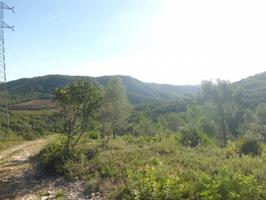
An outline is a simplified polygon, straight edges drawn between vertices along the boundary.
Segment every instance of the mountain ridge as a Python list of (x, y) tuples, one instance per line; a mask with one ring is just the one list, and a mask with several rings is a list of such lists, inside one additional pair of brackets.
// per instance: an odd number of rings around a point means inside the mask
[[(120, 75), (115, 75), (95, 77), (87, 76), (73, 76), (67, 75), (53, 74), (51, 75), (39, 76), (31, 78), (23, 78), (11, 81), (7, 83), (11, 104), (24, 102), (36, 99), (50, 99), (54, 97), (54, 92), (55, 88), (63, 87), (73, 83), (79, 80), (88, 80), (93, 81), (101, 85), (106, 86), (109, 80), (115, 77), (119, 77), (126, 88), (129, 101), (133, 104), (138, 104), (162, 101), (173, 101), (183, 97), (196, 95), (200, 90), (200, 85), (178, 85), (164, 84), (144, 82), (130, 76)], [(231, 84), (243, 88), (247, 106), (253, 107), (261, 103), (266, 102), (266, 71), (240, 80)], [(0, 92), (3, 88), (0, 85)]]
[(176, 85), (164, 84), (150, 83), (144, 82), (130, 76), (119, 75), (107, 76), (94, 77), (86, 76), (74, 76), (54, 74), (55, 75), (51, 75), (39, 76), (31, 78), (23, 78), (16, 80), (11, 81), (7, 83), (10, 98), (12, 103), (17, 103), (29, 100), (36, 99), (46, 99), (53, 98), (55, 88), (63, 87), (73, 83), (79, 80), (88, 80), (93, 81), (103, 86), (107, 85), (108, 81), (113, 78), (117, 77), (121, 78), (122, 82), (126, 88), (129, 101), (133, 104), (145, 103), (155, 101), (163, 101), (167, 100), (171, 101), (187, 95), (196, 95), (199, 89), (199, 86), (187, 85), (180, 86)]

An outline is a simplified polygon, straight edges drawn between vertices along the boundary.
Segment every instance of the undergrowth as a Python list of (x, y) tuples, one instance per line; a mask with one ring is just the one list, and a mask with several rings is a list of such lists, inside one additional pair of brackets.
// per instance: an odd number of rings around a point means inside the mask
[(237, 146), (232, 144), (225, 148), (221, 148), (211, 144), (201, 145), (191, 149), (190, 145), (184, 146), (177, 136), (161, 137), (139, 137), (125, 136), (110, 140), (108, 148), (102, 148), (102, 142), (100, 138), (87, 136), (80, 142), (81, 143), (66, 156), (64, 150), (64, 138), (57, 139), (42, 150), (40, 154), (40, 163), (44, 172), (63, 175), (70, 179), (78, 177), (87, 183), (84, 192), (88, 193), (93, 192), (100, 192), (108, 199), (172, 199), (183, 199), (196, 200), (201, 199), (214, 200), (235, 199), (233, 200), (258, 199), (266, 199), (266, 155), (263, 151), (259, 156), (241, 154)]

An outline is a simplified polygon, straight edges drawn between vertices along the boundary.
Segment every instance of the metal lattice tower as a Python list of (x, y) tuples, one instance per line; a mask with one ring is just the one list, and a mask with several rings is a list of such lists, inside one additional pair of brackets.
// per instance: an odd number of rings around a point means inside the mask
[[(14, 8), (9, 6), (2, 1), (0, 1), (0, 120), (1, 118), (0, 123), (1, 122), (6, 125), (8, 132), (9, 130), (9, 108), (8, 99), (7, 84), (6, 69), (5, 50), (4, 30), (5, 29), (9, 29), (14, 30), (14, 27), (12, 26), (7, 25), (4, 21), (4, 11), (7, 10), (14, 12)], [(1, 128), (1, 123), (0, 125), (0, 130)]]

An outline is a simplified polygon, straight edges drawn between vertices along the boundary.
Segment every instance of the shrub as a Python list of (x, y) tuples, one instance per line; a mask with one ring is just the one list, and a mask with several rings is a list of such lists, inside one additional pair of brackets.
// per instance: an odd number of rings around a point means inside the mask
[(113, 163), (102, 163), (102, 164), (99, 169), (99, 175), (102, 179), (106, 179), (109, 178), (114, 177), (116, 176), (116, 172), (117, 170), (114, 165)]
[(262, 145), (260, 141), (258, 139), (249, 137), (250, 138), (246, 138), (242, 139), (241, 143), (240, 144), (239, 150), (241, 154), (248, 155), (256, 156), (257, 155), (261, 155), (262, 151), (263, 150)]
[(85, 157), (84, 152), (80, 150), (74, 149), (68, 151), (67, 152), (65, 139), (59, 139), (57, 141), (47, 145), (40, 151), (39, 156), (39, 162), (38, 167), (41, 172), (47, 175), (69, 175), (67, 174), (72, 172), (71, 171), (70, 167), (71, 163), (75, 163), (80, 161)]
[(248, 200), (252, 199), (261, 200), (265, 199), (266, 195), (261, 186), (253, 176), (247, 176), (240, 174), (231, 173), (227, 168), (223, 168), (216, 177), (212, 177), (204, 176), (199, 178), (200, 182), (195, 181), (195, 176), (193, 179), (189, 179), (187, 174), (178, 173), (173, 171), (169, 171), (165, 165), (159, 165), (155, 166), (147, 165), (145, 167), (135, 171), (129, 171), (127, 184), (123, 191), (118, 195), (119, 199), (155, 200), (159, 199), (170, 200), (196, 200), (200, 199), (207, 200)]
[(90, 194), (95, 193), (99, 191), (100, 189), (100, 184), (98, 179), (94, 178), (89, 180), (88, 180), (85, 185), (84, 194), (87, 195), (92, 195)]
[(127, 134), (123, 136), (124, 140), (125, 140), (129, 143), (132, 144), (135, 140), (135, 136), (134, 138), (131, 134)]
[(66, 154), (64, 150), (65, 148), (65, 143), (61, 141), (59, 141), (47, 145), (40, 151), (39, 156), (39, 169), (44, 173), (50, 175), (52, 175), (63, 172), (62, 171), (63, 166), (64, 162), (64, 159), (66, 159)]
[(89, 139), (97, 140), (99, 137), (99, 133), (96, 131), (89, 131), (88, 134)]
[(119, 195), (119, 199), (127, 199), (150, 200), (154, 200), (158, 199), (171, 200), (185, 199), (185, 197), (189, 196), (189, 191), (191, 188), (188, 183), (182, 182), (180, 178), (177, 174), (173, 172), (169, 172), (165, 166), (159, 164), (158, 166), (147, 165), (139, 170), (135, 171), (129, 171), (128, 176), (128, 181), (126, 186), (123, 191)]
[(227, 200), (225, 199), (232, 200), (252, 200), (250, 199), (262, 200), (266, 198), (265, 193), (262, 188), (258, 183), (256, 179), (252, 176), (247, 176), (240, 174), (230, 173), (230, 172), (227, 168), (223, 168), (217, 177), (216, 177), (205, 184), (205, 188), (201, 193), (200, 195), (202, 199), (209, 200)]
[(97, 150), (93, 148), (88, 148), (86, 153), (86, 157), (88, 160), (92, 160), (95, 156), (96, 158), (97, 152)]
[(192, 128), (187, 128), (189, 129), (185, 129), (182, 131), (181, 142), (183, 145), (191, 147), (196, 147), (205, 144), (209, 143), (209, 141), (208, 136), (196, 129)]

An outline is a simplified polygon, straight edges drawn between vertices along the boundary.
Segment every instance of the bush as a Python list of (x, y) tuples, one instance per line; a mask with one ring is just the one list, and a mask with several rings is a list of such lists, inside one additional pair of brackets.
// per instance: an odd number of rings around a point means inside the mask
[(223, 168), (216, 178), (209, 180), (209, 183), (205, 183), (205, 187), (203, 191), (202, 191), (200, 195), (202, 199), (209, 200), (252, 200), (250, 199), (258, 200), (262, 200), (266, 198), (266, 194), (253, 176), (247, 176), (240, 174), (230, 173), (230, 172), (227, 168)]
[(185, 129), (182, 131), (181, 142), (182, 144), (186, 146), (193, 147), (191, 148), (195, 147), (209, 143), (209, 139), (207, 135), (203, 133), (196, 129), (192, 128), (187, 128), (189, 129)]
[[(122, 199), (155, 200), (159, 199), (170, 200), (196, 200), (200, 199), (207, 200), (248, 200), (252, 199), (261, 200), (265, 199), (266, 195), (262, 188), (254, 177), (231, 173), (227, 168), (223, 168), (218, 174), (217, 176), (212, 177), (204, 175), (202, 177), (198, 177), (199, 182), (195, 176), (192, 181), (187, 174), (183, 174), (174, 171), (170, 171), (165, 165), (158, 164), (160, 165), (147, 165), (139, 170), (135, 171), (129, 171), (127, 183), (122, 192), (118, 195), (118, 199)], [(198, 176), (202, 176), (199, 173)]]
[(121, 193), (119, 198), (123, 199), (128, 198), (126, 199), (152, 200), (161, 199), (168, 200), (174, 199), (172, 200), (185, 199), (183, 198), (188, 193), (189, 187), (186, 183), (182, 183), (178, 175), (174, 173), (170, 173), (165, 167), (161, 166), (153, 167), (155, 166), (147, 165), (145, 167), (137, 171), (130, 171), (128, 175), (128, 180), (127, 185), (123, 192)]
[(261, 143), (258, 139), (249, 137), (250, 138), (245, 138), (241, 141), (239, 149), (240, 153), (246, 155), (250, 155), (254, 156), (261, 155), (263, 148)]
[(88, 160), (92, 160), (95, 156), (96, 158), (97, 152), (98, 151), (94, 148), (88, 148), (86, 153), (86, 157)]
[(65, 144), (63, 141), (59, 141), (47, 145), (40, 151), (39, 156), (39, 164), (38, 166), (42, 173), (49, 175), (61, 174), (63, 171), (64, 160), (66, 159)]
[(99, 133), (96, 131), (89, 131), (88, 134), (89, 139), (97, 140), (99, 137)]
[(47, 144), (40, 152), (38, 158), (39, 158), (39, 162), (38, 167), (41, 171), (42, 172), (49, 175), (61, 174), (65, 171), (63, 169), (64, 163), (67, 158), (67, 154), (65, 150), (65, 144), (64, 140), (57, 140), (57, 142), (54, 142), (50, 144)]
[(85, 195), (92, 195), (90, 194), (95, 193), (99, 191), (100, 189), (100, 185), (99, 180), (94, 178), (95, 179), (91, 179), (86, 182), (84, 192)]
[(39, 162), (38, 167), (41, 172), (47, 175), (64, 175), (68, 176), (72, 169), (70, 169), (69, 164), (78, 162), (85, 157), (85, 156), (84, 152), (79, 150), (73, 149), (69, 151), (66, 150), (66, 148), (65, 143), (66, 145), (65, 139), (59, 139), (57, 141), (47, 145), (40, 151), (39, 156)]

